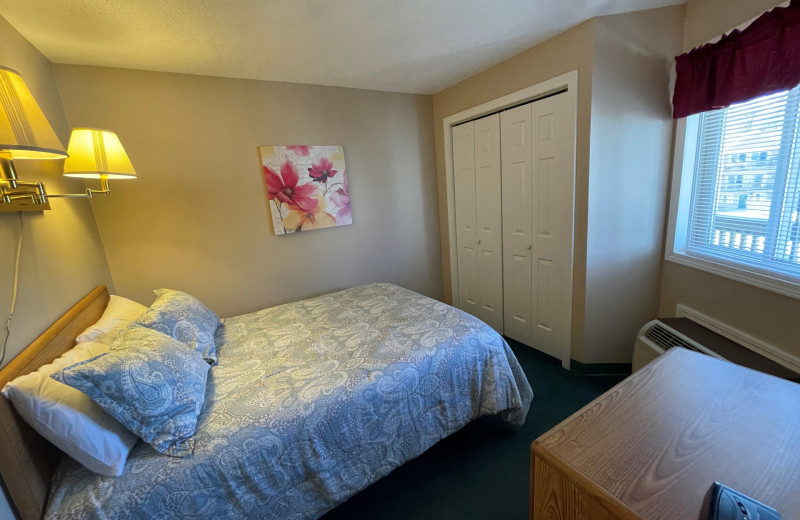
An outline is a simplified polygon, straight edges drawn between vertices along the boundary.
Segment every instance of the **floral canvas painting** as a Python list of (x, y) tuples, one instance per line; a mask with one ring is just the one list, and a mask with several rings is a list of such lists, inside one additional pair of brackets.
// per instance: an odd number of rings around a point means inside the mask
[(343, 146), (262, 146), (260, 152), (273, 224), (274, 234), (285, 234), (351, 224), (352, 217)]

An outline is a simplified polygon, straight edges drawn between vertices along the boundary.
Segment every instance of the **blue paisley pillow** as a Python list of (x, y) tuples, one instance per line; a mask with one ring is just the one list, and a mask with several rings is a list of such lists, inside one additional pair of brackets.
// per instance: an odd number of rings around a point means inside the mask
[(52, 374), (51, 378), (85, 393), (104, 410), (143, 440), (164, 454), (180, 457), (190, 455), (194, 447), (193, 437), (204, 400), (209, 364), (196, 352), (188, 349), (181, 343), (152, 329), (138, 327), (125, 330), (112, 344), (112, 351), (70, 366)]
[(156, 330), (192, 347), (200, 353), (208, 362), (214, 364), (217, 360), (217, 355), (215, 341), (215, 333), (221, 322), (217, 315), (198, 300), (192, 296), (183, 292), (166, 289), (160, 289), (155, 291), (157, 298), (151, 307), (133, 322), (131, 326), (140, 326)]

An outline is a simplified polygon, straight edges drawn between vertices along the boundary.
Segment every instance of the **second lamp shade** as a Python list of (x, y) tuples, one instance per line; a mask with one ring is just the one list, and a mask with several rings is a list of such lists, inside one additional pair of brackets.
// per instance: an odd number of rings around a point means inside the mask
[(130, 179), (136, 177), (136, 173), (129, 159), (116, 134), (110, 131), (86, 128), (75, 128), (72, 132), (68, 148), (69, 156), (64, 163), (64, 176), (85, 178)]

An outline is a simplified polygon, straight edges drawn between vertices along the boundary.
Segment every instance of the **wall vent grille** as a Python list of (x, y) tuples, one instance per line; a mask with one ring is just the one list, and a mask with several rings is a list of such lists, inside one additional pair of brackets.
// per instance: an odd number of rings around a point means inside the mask
[(646, 337), (665, 350), (665, 351), (673, 347), (678, 346), (702, 353), (706, 353), (695, 346), (676, 335), (672, 332), (661, 325), (656, 323), (647, 330)]

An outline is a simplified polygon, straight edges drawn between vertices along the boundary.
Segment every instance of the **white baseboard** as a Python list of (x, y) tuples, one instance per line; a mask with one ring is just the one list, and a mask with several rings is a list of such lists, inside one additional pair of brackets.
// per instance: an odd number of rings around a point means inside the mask
[(683, 304), (677, 304), (676, 309), (676, 317), (686, 317), (723, 336), (796, 372), (800, 374), (800, 358), (784, 351), (773, 345), (732, 327), (731, 326)]

